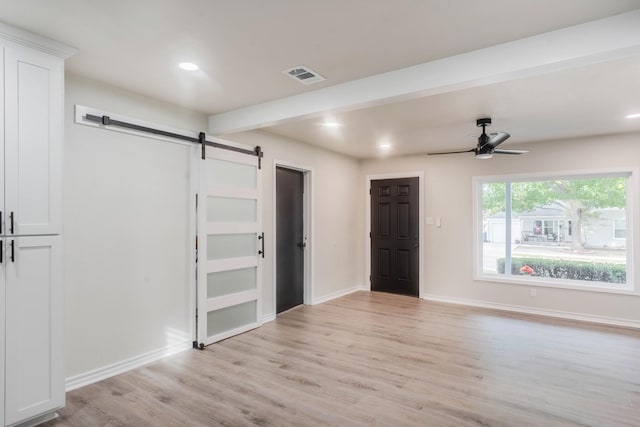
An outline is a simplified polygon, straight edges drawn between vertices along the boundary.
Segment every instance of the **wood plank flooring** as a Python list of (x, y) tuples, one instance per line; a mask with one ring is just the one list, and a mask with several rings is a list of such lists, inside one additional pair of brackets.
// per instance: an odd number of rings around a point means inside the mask
[(316, 306), (301, 306), (258, 329), (199, 350), (186, 351), (156, 363), (69, 393), (60, 419), (45, 426), (365, 426), (640, 426), (640, 331), (430, 302), (408, 297), (377, 293), (360, 292)]

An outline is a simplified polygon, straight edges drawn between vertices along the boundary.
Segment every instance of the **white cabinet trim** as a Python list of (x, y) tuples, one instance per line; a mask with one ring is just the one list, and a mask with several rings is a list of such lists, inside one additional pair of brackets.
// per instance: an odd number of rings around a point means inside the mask
[(8, 25), (0, 22), (0, 42), (4, 40), (46, 53), (50, 54), (63, 59), (67, 59), (77, 53), (77, 49), (33, 33), (17, 28)]

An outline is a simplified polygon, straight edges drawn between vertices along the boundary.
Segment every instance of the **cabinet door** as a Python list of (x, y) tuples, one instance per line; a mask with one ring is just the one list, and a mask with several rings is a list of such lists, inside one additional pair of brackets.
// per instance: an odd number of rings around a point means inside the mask
[[(4, 220), (6, 216), (5, 205), (4, 201), (5, 197), (4, 191), (5, 187), (4, 164), (4, 140), (5, 136), (4, 115), (4, 98), (4, 86), (0, 83), (0, 235), (4, 235), (5, 231)], [(4, 81), (4, 48), (0, 45), (0, 82)]]
[(62, 310), (63, 302), (61, 268), (61, 236), (30, 236), (29, 237), (5, 238), (6, 301), (5, 396), (5, 423), (9, 425), (51, 411), (64, 405), (64, 388), (62, 346)]
[[(63, 62), (58, 58), (39, 52), (9, 45), (5, 49), (4, 61), (5, 77), (4, 81), (5, 101), (5, 214), (6, 234), (23, 235), (48, 234), (61, 234), (61, 165), (63, 97)], [(13, 230), (11, 230), (11, 217), (13, 213)]]
[[(5, 318), (4, 314), (5, 304), (4, 300), (0, 302), (0, 425), (4, 425), (5, 416), (4, 415), (4, 406), (5, 398), (4, 400), (5, 369), (4, 356), (5, 358)], [(5, 254), (4, 239), (0, 239), (0, 295), (6, 295), (5, 290), (5, 271), (6, 259)]]

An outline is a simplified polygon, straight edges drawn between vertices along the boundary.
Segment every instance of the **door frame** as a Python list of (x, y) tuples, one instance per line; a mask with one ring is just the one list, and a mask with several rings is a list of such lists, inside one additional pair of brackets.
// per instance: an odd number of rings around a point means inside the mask
[(313, 250), (314, 244), (313, 235), (314, 225), (312, 212), (313, 202), (313, 169), (310, 167), (283, 160), (274, 159), (272, 170), (273, 196), (272, 200), (273, 230), (272, 234), (273, 274), (272, 280), (273, 286), (273, 314), (272, 320), (276, 317), (277, 303), (277, 244), (276, 239), (277, 233), (276, 198), (277, 194), (276, 171), (277, 167), (281, 167), (297, 171), (303, 173), (303, 233), (307, 240), (304, 256), (303, 291), (303, 305), (313, 305)]
[(365, 175), (365, 273), (365, 284), (364, 289), (371, 291), (371, 240), (370, 236), (371, 230), (371, 196), (369, 192), (373, 180), (393, 179), (406, 178), (419, 178), (419, 216), (418, 220), (419, 224), (419, 288), (418, 298), (423, 298), (424, 292), (424, 225), (424, 171), (413, 171), (411, 172), (403, 172)]

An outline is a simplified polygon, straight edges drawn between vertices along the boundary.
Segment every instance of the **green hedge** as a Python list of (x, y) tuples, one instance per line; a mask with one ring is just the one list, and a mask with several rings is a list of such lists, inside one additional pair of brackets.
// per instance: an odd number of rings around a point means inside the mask
[[(528, 274), (519, 272), (521, 268), (526, 265), (530, 266), (534, 272), (531, 276), (561, 279), (592, 281), (614, 283), (626, 283), (626, 268), (625, 264), (596, 263), (562, 260), (555, 260), (536, 258), (512, 258), (512, 266), (511, 271), (512, 275), (523, 275), (528, 276)], [(497, 260), (497, 270), (499, 274), (504, 274), (505, 270), (505, 259), (501, 258)]]

